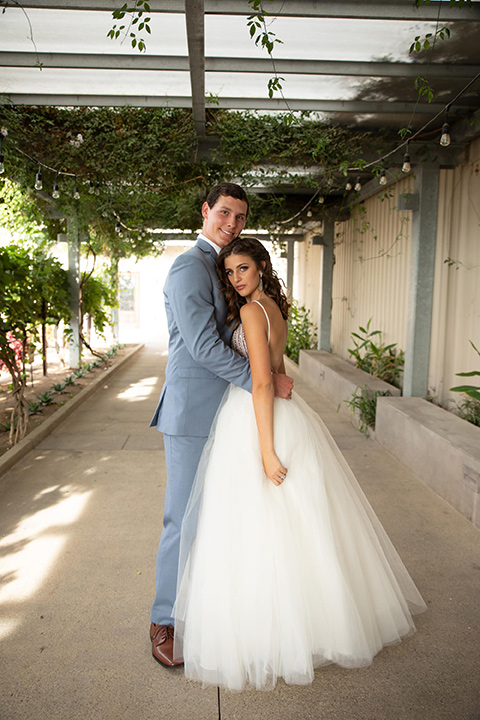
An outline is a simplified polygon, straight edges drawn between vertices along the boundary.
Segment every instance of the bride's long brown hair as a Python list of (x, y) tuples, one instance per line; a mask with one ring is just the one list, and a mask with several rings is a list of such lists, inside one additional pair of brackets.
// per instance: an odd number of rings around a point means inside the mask
[(258, 239), (251, 237), (239, 237), (223, 248), (217, 258), (217, 273), (220, 279), (221, 291), (224, 295), (228, 308), (226, 323), (229, 326), (237, 327), (240, 321), (240, 308), (246, 301), (236, 291), (228, 278), (225, 268), (225, 259), (232, 255), (245, 255), (251, 258), (262, 273), (263, 279), (264, 292), (274, 300), (278, 306), (284, 319), (288, 318), (289, 303), (283, 290), (281, 281), (273, 269), (269, 253)]

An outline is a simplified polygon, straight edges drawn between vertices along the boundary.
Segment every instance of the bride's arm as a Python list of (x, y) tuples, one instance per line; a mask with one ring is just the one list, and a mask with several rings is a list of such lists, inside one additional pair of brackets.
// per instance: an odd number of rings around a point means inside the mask
[(252, 379), (252, 397), (259, 436), (264, 469), (267, 476), (275, 485), (280, 485), (286, 477), (287, 470), (280, 461), (274, 449), (274, 424), (273, 420), (274, 398), (274, 391), (267, 338), (267, 331), (266, 320), (262, 309), (253, 303), (248, 303), (241, 308), (241, 319), (243, 324), (249, 357)]

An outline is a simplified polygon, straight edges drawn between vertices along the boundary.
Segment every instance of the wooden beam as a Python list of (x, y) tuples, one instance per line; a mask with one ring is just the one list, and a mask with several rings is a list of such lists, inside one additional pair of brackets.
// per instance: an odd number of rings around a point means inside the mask
[[(433, 0), (416, 9), (412, 0), (345, 0), (334, 3), (328, 0), (273, 0), (267, 3), (267, 11), (271, 16), (292, 17), (304, 17), (364, 19), (416, 21), (429, 21), (436, 22), (439, 16), (439, 8), (441, 23), (448, 22), (480, 20), (480, 3), (475, 2), (472, 7), (450, 7), (442, 0)], [(60, 3), (55, 0), (22, 0), (21, 6), (26, 9), (82, 10), (87, 11), (112, 12), (120, 7), (119, 0), (64, 0)], [(252, 7), (244, 0), (205, 0), (205, 13), (219, 15), (252, 15)], [(185, 9), (185, 0), (150, 0), (151, 13), (183, 13)]]
[[(188, 57), (138, 54), (62, 53), (0, 52), (0, 67), (29, 67), (36, 68), (40, 62), (45, 68), (86, 69), (173, 71), (188, 71), (190, 67)], [(373, 77), (416, 77), (424, 71), (423, 63), (387, 62), (373, 62), (276, 59), (275, 66), (279, 74), (323, 75)], [(272, 64), (270, 58), (244, 58), (208, 57), (204, 60), (205, 72), (226, 73), (259, 73), (272, 74)], [(480, 64), (457, 64), (435, 63), (428, 66), (429, 77), (453, 77), (474, 78), (480, 71)]]

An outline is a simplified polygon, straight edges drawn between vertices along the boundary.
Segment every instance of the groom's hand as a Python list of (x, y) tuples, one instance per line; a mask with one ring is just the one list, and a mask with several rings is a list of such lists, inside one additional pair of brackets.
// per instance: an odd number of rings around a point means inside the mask
[(293, 383), (293, 379), (288, 376), (284, 374), (278, 373), (273, 373), (274, 396), (285, 399), (291, 399), (292, 395)]

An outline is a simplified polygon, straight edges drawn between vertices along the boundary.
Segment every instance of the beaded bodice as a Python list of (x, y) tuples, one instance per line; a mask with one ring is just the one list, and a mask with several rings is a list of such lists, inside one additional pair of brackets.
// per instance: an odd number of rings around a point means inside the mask
[[(248, 359), (248, 353), (243, 326), (241, 322), (234, 331), (232, 336), (231, 345), (232, 349), (239, 354)], [(268, 335), (267, 342), (269, 345), (270, 339), (270, 321), (267, 313), (265, 309), (261, 303), (257, 301), (253, 301), (261, 307), (265, 315), (267, 321), (268, 331)]]
[(231, 345), (232, 349), (237, 353), (246, 358), (248, 358), (248, 353), (243, 326), (241, 322), (234, 331), (232, 336)]

